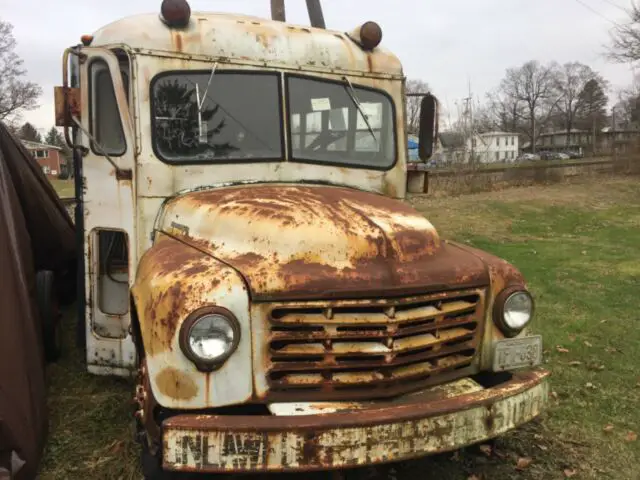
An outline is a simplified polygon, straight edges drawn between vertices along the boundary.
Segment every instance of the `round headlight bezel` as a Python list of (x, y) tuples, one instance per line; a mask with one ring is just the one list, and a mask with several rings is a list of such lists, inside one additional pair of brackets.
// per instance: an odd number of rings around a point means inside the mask
[[(494, 322), (507, 338), (513, 338), (520, 334), (531, 322), (534, 316), (535, 310), (535, 302), (533, 297), (527, 289), (520, 285), (508, 287), (501, 291), (496, 298), (494, 306), (493, 317)], [(505, 319), (505, 307), (509, 298), (517, 294), (526, 294), (529, 298), (531, 302), (531, 310), (529, 320), (520, 328), (514, 328), (508, 325)]]
[[(198, 370), (209, 372), (213, 371), (221, 367), (231, 356), (237, 350), (241, 336), (241, 330), (240, 325), (236, 317), (228, 309), (217, 306), (210, 306), (201, 308), (191, 313), (182, 325), (180, 335), (179, 341), (181, 349), (185, 356), (197, 366)], [(224, 317), (228, 322), (233, 332), (233, 339), (231, 345), (224, 355), (211, 360), (204, 359), (196, 354), (191, 348), (189, 339), (193, 328), (199, 320), (210, 315), (218, 315)]]

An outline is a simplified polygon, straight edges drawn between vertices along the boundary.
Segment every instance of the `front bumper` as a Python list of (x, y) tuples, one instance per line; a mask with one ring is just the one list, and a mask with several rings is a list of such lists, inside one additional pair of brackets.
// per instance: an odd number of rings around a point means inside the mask
[(166, 470), (216, 473), (225, 472), (268, 472), (322, 470), (352, 467), (399, 461), (452, 450), (498, 436), (537, 417), (546, 406), (548, 398), (548, 371), (535, 370), (514, 374), (511, 379), (493, 387), (456, 395), (455, 388), (435, 387), (430, 400), (417, 402), (383, 403), (376, 407), (348, 412), (298, 416), (239, 416), (179, 415), (165, 420), (162, 425), (163, 445), (163, 466)]

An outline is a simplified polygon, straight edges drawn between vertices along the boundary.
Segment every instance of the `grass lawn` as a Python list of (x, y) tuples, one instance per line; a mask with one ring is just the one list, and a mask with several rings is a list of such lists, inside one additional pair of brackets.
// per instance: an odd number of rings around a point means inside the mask
[(75, 192), (73, 179), (64, 180), (56, 179), (50, 179), (50, 181), (57, 193), (60, 198), (65, 198), (74, 197), (74, 192)]
[[(635, 435), (640, 432), (640, 330), (637, 317), (640, 307), (640, 178), (598, 180), (587, 183), (525, 188), (439, 199), (413, 198), (412, 203), (431, 220), (444, 237), (453, 238), (487, 250), (511, 261), (523, 271), (537, 300), (536, 329), (544, 335), (546, 366), (552, 370), (553, 407), (542, 418), (491, 443), (490, 448), (472, 447), (459, 452), (392, 466), (392, 473), (382, 468), (372, 477), (367, 470), (353, 473), (355, 478), (462, 480), (501, 480), (602, 479), (637, 480), (640, 476), (640, 443)], [(137, 449), (131, 439), (132, 383), (86, 375), (79, 353), (71, 351), (59, 364), (51, 366), (51, 435), (42, 471), (42, 479), (139, 479)], [(302, 474), (295, 479), (326, 478)], [(526, 467), (515, 470), (519, 458)]]

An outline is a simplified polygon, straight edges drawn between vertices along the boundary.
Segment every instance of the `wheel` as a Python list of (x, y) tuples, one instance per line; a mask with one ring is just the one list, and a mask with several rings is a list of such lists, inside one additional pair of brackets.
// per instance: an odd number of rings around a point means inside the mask
[(54, 273), (51, 271), (39, 271), (36, 275), (36, 292), (37, 304), (40, 315), (43, 339), (44, 355), (47, 362), (55, 362), (60, 358), (62, 349), (62, 343), (60, 323), (60, 312), (54, 282)]

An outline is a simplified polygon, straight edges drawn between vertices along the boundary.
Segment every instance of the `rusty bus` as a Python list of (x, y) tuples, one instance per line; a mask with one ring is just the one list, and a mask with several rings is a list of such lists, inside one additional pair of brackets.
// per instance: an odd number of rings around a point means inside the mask
[[(522, 274), (512, 265), (486, 252), (443, 239), (426, 218), (404, 203), (407, 178), (404, 74), (399, 58), (381, 46), (382, 29), (371, 21), (347, 33), (326, 29), (316, 1), (309, 1), (312, 26), (287, 24), (276, 0), (273, 19), (192, 11), (185, 0), (165, 0), (157, 14), (135, 15), (106, 25), (64, 53), (63, 86), (56, 88), (56, 118), (75, 154), (78, 226), (84, 257), (81, 273), (84, 293), (81, 305), (88, 371), (100, 375), (137, 376), (136, 420), (146, 478), (161, 478), (167, 472), (270, 472), (338, 469), (397, 461), (455, 449), (497, 436), (537, 417), (547, 403), (548, 373), (540, 368), (542, 338), (528, 331), (534, 304)], [(437, 128), (437, 101), (428, 94), (422, 103), (420, 143), (422, 159), (429, 158)]]

